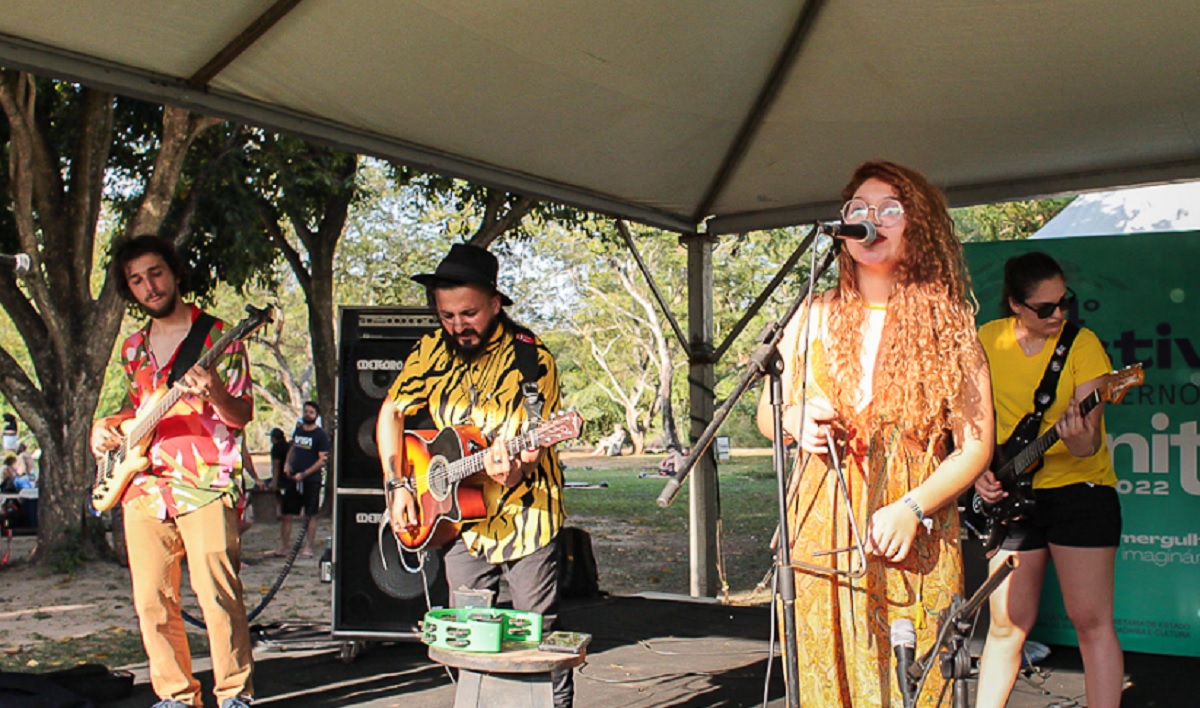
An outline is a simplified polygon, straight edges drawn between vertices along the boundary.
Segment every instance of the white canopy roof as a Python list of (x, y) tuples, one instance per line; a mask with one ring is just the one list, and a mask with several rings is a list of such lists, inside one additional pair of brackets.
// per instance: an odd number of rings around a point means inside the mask
[(1147, 232), (1200, 231), (1200, 181), (1082, 194), (1029, 238), (1050, 238), (1113, 235)]
[(711, 232), (730, 232), (835, 217), (839, 189), (857, 162), (885, 157), (921, 169), (959, 204), (1085, 189), (1200, 177), (1200, 4), (1193, 0), (920, 1), (868, 0), (608, 0), (206, 0), (46, 0), (7, 4), (0, 16), (0, 63), (280, 129), (367, 154), (396, 158), (425, 168), (687, 232), (707, 220)]

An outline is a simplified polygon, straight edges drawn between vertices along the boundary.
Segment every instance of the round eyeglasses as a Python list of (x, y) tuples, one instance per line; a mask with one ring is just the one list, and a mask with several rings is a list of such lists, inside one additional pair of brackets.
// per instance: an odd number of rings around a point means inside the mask
[(876, 205), (869, 205), (865, 200), (858, 198), (847, 201), (843, 206), (841, 212), (843, 222), (849, 224), (856, 224), (867, 220), (873, 210), (876, 224), (883, 227), (891, 227), (899, 223), (904, 217), (904, 207), (897, 199), (889, 197), (883, 199)]
[(1040, 319), (1046, 319), (1052, 316), (1056, 310), (1062, 310), (1065, 314), (1076, 303), (1076, 294), (1068, 287), (1066, 292), (1062, 298), (1056, 302), (1034, 304), (1021, 301), (1020, 304), (1030, 310)]

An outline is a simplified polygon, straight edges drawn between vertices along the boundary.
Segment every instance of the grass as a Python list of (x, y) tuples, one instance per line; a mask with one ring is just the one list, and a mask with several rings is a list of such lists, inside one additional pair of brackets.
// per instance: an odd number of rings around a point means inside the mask
[[(616, 594), (628, 594), (650, 590), (685, 594), (689, 592), (688, 530), (689, 504), (687, 483), (668, 509), (657, 507), (656, 500), (668, 479), (654, 476), (662, 456), (653, 455), (604, 458), (566, 456), (565, 460), (567, 482), (608, 483), (606, 489), (566, 489), (566, 503), (570, 524), (590, 531), (593, 537), (603, 589)], [(718, 464), (719, 547), (730, 594), (752, 591), (770, 568), (772, 556), (769, 545), (778, 521), (776, 487), (769, 454), (735, 452), (733, 458)], [(644, 471), (651, 475), (639, 478)]]
[[(51, 672), (87, 663), (99, 663), (114, 667), (143, 663), (146, 659), (140, 634), (114, 627), (88, 636), (53, 640), (36, 633), (27, 637), (28, 643), (15, 650), (0, 654), (0, 671), (15, 671), (37, 673)], [(203, 632), (189, 631), (187, 637), (193, 656), (204, 656), (208, 654), (207, 640)]]

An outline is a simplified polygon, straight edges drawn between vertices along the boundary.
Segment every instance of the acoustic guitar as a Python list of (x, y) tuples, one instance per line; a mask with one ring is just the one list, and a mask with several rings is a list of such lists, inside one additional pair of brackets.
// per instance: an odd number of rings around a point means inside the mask
[[(1020, 425), (1011, 438), (995, 450), (990, 469), (1008, 495), (994, 504), (989, 504), (973, 490), (971, 502), (964, 511), (963, 522), (979, 539), (988, 558), (994, 554), (1007, 536), (1010, 522), (1024, 517), (1031, 513), (1035, 505), (1033, 494), (1033, 475), (1040, 467), (1042, 455), (1061, 438), (1053, 425), (1047, 432), (1032, 440), (1020, 435)], [(1099, 377), (1099, 386), (1080, 403), (1080, 413), (1085, 416), (1102, 402), (1120, 403), (1130, 388), (1143, 384), (1144, 374), (1142, 364), (1138, 363)]]
[[(403, 432), (401, 473), (415, 492), (418, 520), (415, 526), (395, 532), (403, 549), (413, 552), (445, 545), (457, 537), (461, 523), (481, 520), (486, 513), (481, 484), (483, 479), (470, 479), (484, 470), (484, 458), (489, 446), (477, 427), (468, 425), (450, 427), (435, 431), (408, 430)], [(504, 446), (511, 457), (516, 457), (522, 450), (548, 447), (580, 436), (584, 421), (578, 412), (571, 411), (540, 422), (530, 430), (507, 441)]]
[[(98, 511), (109, 510), (117, 504), (135, 474), (149, 467), (150, 462), (146, 453), (158, 424), (185, 393), (180, 388), (161, 386), (143, 401), (135, 417), (122, 422), (119, 427), (122, 434), (120, 445), (97, 459), (97, 469), (91, 500), (93, 507)], [(261, 309), (246, 305), (248, 316), (231, 328), (225, 331), (220, 338), (196, 363), (203, 368), (210, 368), (234, 342), (241, 340), (271, 321), (272, 307)]]

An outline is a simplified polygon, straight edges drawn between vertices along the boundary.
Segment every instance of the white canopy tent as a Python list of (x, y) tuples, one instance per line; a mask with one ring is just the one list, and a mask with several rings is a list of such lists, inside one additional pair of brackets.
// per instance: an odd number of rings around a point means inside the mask
[(1149, 186), (1082, 194), (1029, 238), (1035, 239), (1113, 235), (1155, 232), (1200, 231), (1200, 181), (1176, 184)]
[[(1200, 177), (1200, 42), (1200, 3), (1190, 0), (1132, 3), (1113, 0), (958, 0), (951, 2), (860, 0), (553, 0), (208, 0), (47, 0), (7, 4), (0, 16), (0, 64), (277, 129), (352, 150), (693, 235), (688, 240), (693, 438), (713, 413), (712, 343), (712, 236), (836, 216), (839, 189), (856, 163), (881, 157), (919, 168), (957, 204)], [(706, 460), (691, 479), (693, 594), (715, 593), (715, 468)]]
[(420, 0), (211, 0), (200, 4), (178, 0), (49, 0), (8, 4), (0, 15), (0, 63), (290, 131), (355, 150), (687, 233), (706, 221), (709, 234), (791, 224), (835, 216), (838, 190), (854, 165), (866, 159), (887, 158), (919, 168), (959, 204), (1200, 176), (1200, 42), (1200, 4), (1190, 0), (1132, 3), (1109, 0), (905, 2), (874, 0), (666, 0), (647, 2)]

